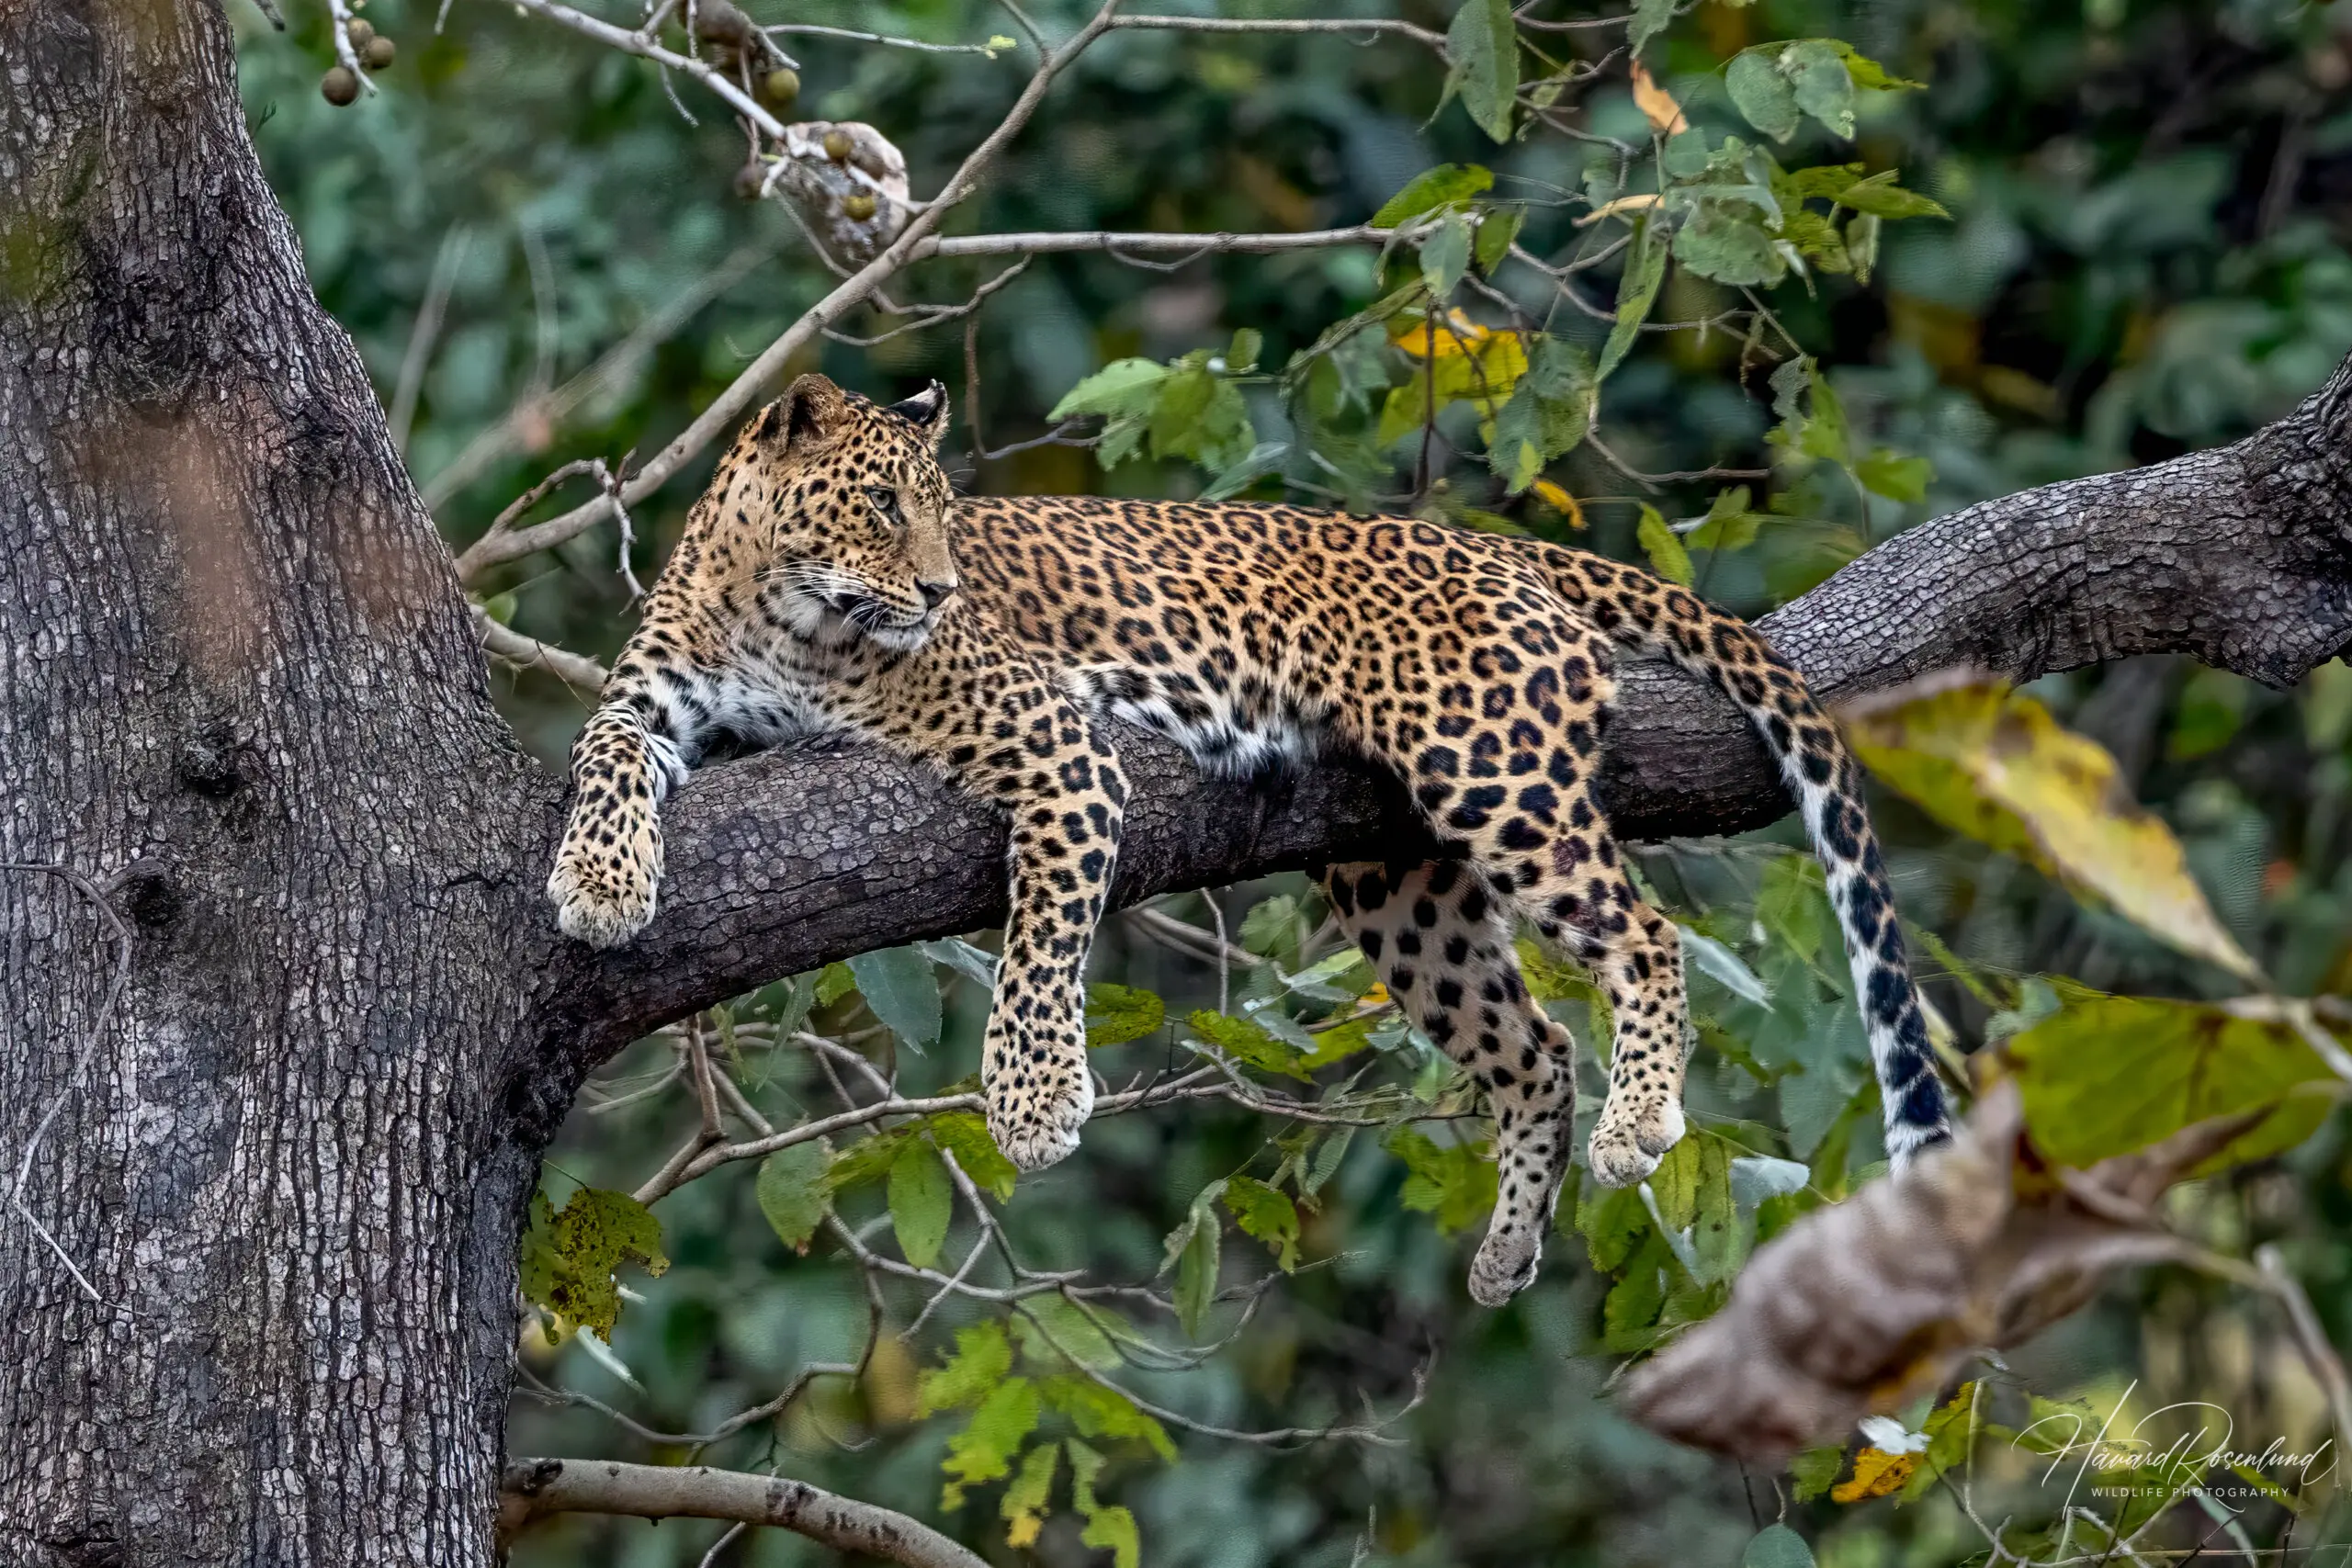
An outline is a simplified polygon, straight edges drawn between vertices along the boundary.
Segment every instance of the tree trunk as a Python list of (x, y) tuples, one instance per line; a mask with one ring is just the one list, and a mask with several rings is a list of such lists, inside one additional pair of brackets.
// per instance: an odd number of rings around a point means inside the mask
[[(0, 6), (0, 1100), (1, 1179), (24, 1203), (0, 1225), (0, 1562), (66, 1564), (487, 1563), (513, 1334), (513, 1241), (538, 1139), (561, 1113), (569, 1086), (513, 1079), (527, 1003), (514, 977), (540, 820), (507, 815), (530, 766), (496, 717), (446, 557), (400, 466), (353, 346), (311, 298), (295, 238), (264, 183), (238, 110), (230, 27), (215, 3), (70, 1)], [(123, 916), (127, 958), (99, 897)], [(101, 1019), (119, 961), (129, 977)]]
[[(400, 466), (353, 346), (316, 305), (242, 125), (220, 0), (0, 0), (0, 1562), (98, 1568), (178, 1564), (488, 1565), (514, 1329), (514, 1235), (540, 1155), (587, 1066), (639, 1032), (782, 973), (1001, 917), (1003, 824), (910, 767), (808, 750), (710, 771), (677, 798), (662, 919), (631, 949), (599, 955), (556, 937), (539, 894), (563, 785), (521, 755), (493, 709), (449, 560)], [(1833, 693), (1854, 693), (1962, 657), (2021, 676), (2122, 652), (2174, 649), (2278, 682), (2352, 640), (2346, 561), (2347, 373), (2290, 419), (2226, 452), (1987, 503), (1876, 550), (1770, 623), (1783, 647)], [(1166, 744), (1122, 734), (1134, 782), (1120, 897), (1400, 845), (1419, 836), (1394, 784), (1337, 762), (1270, 785), (1200, 780)], [(1782, 809), (1778, 788), (1719, 698), (1669, 676), (1628, 679), (1609, 797), (1622, 825), (1653, 833), (1747, 825)]]

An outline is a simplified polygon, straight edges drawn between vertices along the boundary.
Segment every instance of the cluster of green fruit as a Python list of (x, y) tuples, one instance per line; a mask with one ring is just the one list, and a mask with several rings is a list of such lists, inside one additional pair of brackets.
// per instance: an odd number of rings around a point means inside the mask
[[(370, 23), (363, 18), (354, 18), (345, 25), (345, 34), (354, 53), (364, 68), (373, 73), (390, 67), (397, 56), (396, 45), (390, 38), (378, 35)], [(339, 63), (326, 72), (320, 85), (323, 96), (333, 105), (343, 107), (355, 102), (360, 92), (359, 78), (350, 68)]]

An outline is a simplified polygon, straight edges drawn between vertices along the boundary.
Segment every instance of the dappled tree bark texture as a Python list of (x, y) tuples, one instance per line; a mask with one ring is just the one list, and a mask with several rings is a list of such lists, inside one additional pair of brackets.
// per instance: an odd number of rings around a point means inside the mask
[[(635, 947), (600, 956), (556, 937), (538, 892), (564, 793), (498, 722), (447, 557), (396, 458), (356, 352), (309, 295), (293, 235), (265, 186), (238, 113), (231, 33), (216, 0), (0, 3), (0, 1562), (102, 1568), (175, 1564), (489, 1564), (514, 1324), (514, 1238), (539, 1156), (585, 1067), (643, 1030), (761, 981), (861, 950), (992, 923), (1002, 914), (1002, 825), (911, 770), (813, 748), (709, 770), (674, 803), (664, 912)], [(2167, 648), (2282, 682), (2352, 639), (2346, 568), (2346, 377), (2296, 415), (2237, 448), (1977, 507), (1883, 547), (1772, 621), (1773, 635), (1837, 696), (1961, 660), (2016, 674)], [(1166, 745), (1122, 733), (1136, 788), (1121, 897), (1417, 843), (1396, 790), (1340, 761), (1272, 783), (1204, 782)], [(1783, 803), (1728, 709), (1693, 684), (1632, 675), (1610, 797), (1623, 826), (1647, 834), (1747, 826)]]

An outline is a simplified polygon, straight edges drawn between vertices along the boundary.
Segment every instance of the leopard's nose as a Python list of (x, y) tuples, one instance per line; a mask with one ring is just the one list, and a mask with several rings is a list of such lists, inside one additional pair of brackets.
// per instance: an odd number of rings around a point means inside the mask
[(959, 584), (954, 578), (939, 581), (919, 581), (917, 586), (924, 600), (927, 607), (934, 609), (957, 591)]

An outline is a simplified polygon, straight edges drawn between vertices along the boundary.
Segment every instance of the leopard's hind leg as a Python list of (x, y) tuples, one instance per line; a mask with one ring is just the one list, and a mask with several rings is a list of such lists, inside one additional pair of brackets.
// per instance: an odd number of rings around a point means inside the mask
[(1442, 860), (1413, 865), (1341, 864), (1328, 868), (1323, 886), (1338, 919), (1374, 964), (1388, 991), (1423, 1032), (1464, 1067), (1487, 1093), (1496, 1127), (1498, 1202), (1471, 1271), (1470, 1292), (1483, 1305), (1499, 1305), (1532, 1280), (1573, 1139), (1575, 1088), (1572, 1038), (1534, 1003), (1520, 974), (1508, 904), (1495, 896), (1479, 871), (1464, 860)]
[(1646, 1177), (1685, 1130), (1680, 1096), (1690, 1036), (1679, 942), (1672, 922), (1639, 899), (1591, 787), (1613, 688), (1610, 644), (1565, 615), (1523, 615), (1506, 625), (1487, 624), (1435, 652), (1448, 666), (1419, 715), (1402, 711), (1385, 751), (1401, 771), (1440, 839), (1460, 844), (1497, 889), (1506, 890), (1544, 938), (1589, 966), (1614, 1011), (1609, 1092), (1589, 1145), (1589, 1167), (1602, 1183), (1623, 1187)]

